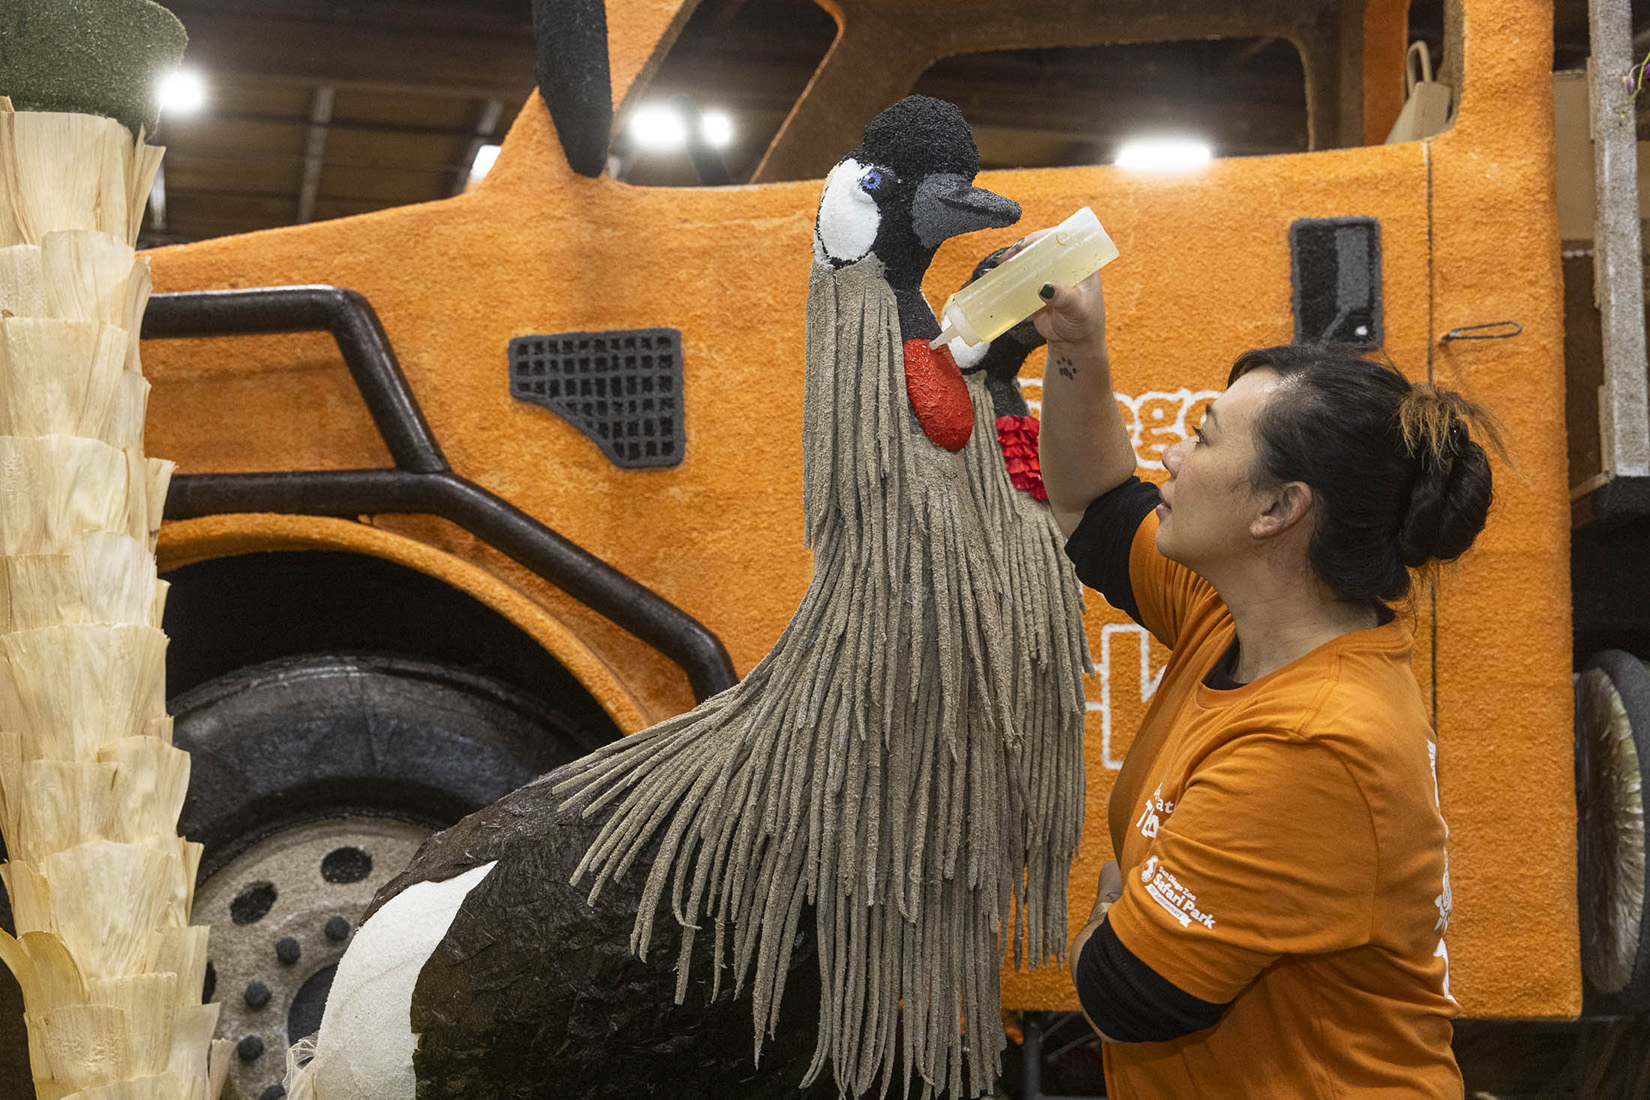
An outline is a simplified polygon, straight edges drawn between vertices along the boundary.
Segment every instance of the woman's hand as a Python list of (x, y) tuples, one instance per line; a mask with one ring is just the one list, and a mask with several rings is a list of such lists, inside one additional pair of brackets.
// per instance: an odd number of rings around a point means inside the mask
[(1044, 285), (1043, 294), (1048, 304), (1034, 316), (1034, 324), (1050, 345), (1064, 345), (1081, 348), (1090, 356), (1106, 356), (1105, 306), (1100, 274), (1098, 271), (1069, 288)]
[(1114, 859), (1105, 864), (1099, 874), (1096, 900), (1090, 915), (1089, 924), (1096, 924), (1102, 919), (1107, 908), (1121, 897), (1123, 885), (1118, 862)]

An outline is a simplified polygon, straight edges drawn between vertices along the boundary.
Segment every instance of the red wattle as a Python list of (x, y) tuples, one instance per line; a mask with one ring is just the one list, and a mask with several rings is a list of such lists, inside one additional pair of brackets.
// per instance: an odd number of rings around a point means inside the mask
[(907, 394), (913, 411), (926, 436), (939, 447), (954, 453), (962, 450), (971, 437), (974, 414), (966, 383), (948, 347), (932, 349), (926, 339), (915, 338), (904, 341), (903, 356)]
[(1039, 437), (1040, 423), (1035, 417), (1006, 415), (995, 418), (998, 436), (1011, 484), (1016, 488), (1028, 492), (1035, 500), (1047, 500), (1047, 493), (1040, 474)]

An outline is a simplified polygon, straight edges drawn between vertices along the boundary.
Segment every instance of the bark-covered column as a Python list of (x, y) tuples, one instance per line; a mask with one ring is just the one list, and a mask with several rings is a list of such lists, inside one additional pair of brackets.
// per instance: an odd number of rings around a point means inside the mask
[(147, 385), (139, 365), (139, 329), (149, 290), (148, 269), (133, 248), (161, 150), (142, 140), (155, 123), (157, 77), (181, 59), (185, 34), (170, 12), (144, 0), (11, 0), (0, 12), (0, 460), (0, 824), (10, 861), (1, 868), (19, 936), (0, 938), (0, 955), (24, 993), (31, 1065), (38, 1100), (212, 1100), (222, 1081), (228, 1044), (212, 1044), (218, 1006), (201, 1004), (207, 929), (188, 925), (200, 847), (177, 836), (177, 820), (188, 781), (189, 757), (173, 745), (165, 706), (162, 601), (153, 553), (171, 464), (142, 454)]

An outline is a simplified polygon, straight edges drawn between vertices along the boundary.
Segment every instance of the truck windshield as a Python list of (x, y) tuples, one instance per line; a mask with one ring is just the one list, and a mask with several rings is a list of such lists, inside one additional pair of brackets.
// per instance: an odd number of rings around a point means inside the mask
[[(1223, 157), (1283, 154), (1385, 142), (1405, 101), (1405, 51), (1412, 42), (1425, 42), (1434, 80), (1460, 80), (1446, 59), (1444, 0), (1326, 0), (1313, 15), (1232, 14), (1229, 4), (1190, 4), (1174, 19), (1146, 20), (1100, 6), (1071, 18), (1047, 19), (1004, 2), (1000, 20), (1012, 19), (1013, 34), (926, 23), (946, 18), (944, 5), (900, 7), (869, 0), (824, 8), (814, 0), (703, 0), (615, 136), (608, 174), (637, 186), (685, 186), (818, 178), (879, 108), (912, 91), (956, 102), (973, 125), (984, 168), (1039, 168), (1113, 164), (1138, 140), (1180, 142), (1169, 154)], [(856, 21), (895, 20), (899, 33), (855, 33)], [(697, 164), (687, 138), (702, 137)], [(708, 179), (704, 151), (717, 154)]]

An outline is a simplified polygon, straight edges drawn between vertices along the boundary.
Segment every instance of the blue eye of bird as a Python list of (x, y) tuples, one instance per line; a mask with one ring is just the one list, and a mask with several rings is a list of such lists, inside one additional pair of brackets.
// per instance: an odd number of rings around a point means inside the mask
[(868, 191), (878, 191), (884, 186), (886, 179), (883, 170), (872, 168), (861, 177), (861, 186)]

